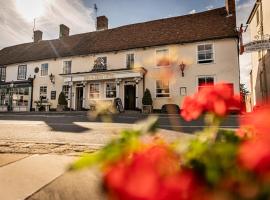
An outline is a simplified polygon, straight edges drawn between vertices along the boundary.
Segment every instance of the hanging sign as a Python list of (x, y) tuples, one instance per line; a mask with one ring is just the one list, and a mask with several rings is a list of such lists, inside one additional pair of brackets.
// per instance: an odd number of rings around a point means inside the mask
[(270, 40), (257, 40), (259, 41), (254, 41), (244, 45), (244, 50), (246, 53), (250, 53), (251, 52), (265, 50), (270, 49)]

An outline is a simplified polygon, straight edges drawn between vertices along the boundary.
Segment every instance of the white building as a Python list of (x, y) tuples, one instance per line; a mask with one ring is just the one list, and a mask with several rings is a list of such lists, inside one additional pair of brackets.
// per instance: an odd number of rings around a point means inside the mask
[[(251, 94), (252, 106), (263, 103), (270, 100), (269, 98), (270, 94), (270, 49), (264, 50), (254, 51), (252, 54), (252, 69), (250, 73)], [(252, 40), (265, 40), (263, 39), (270, 40), (270, 9), (269, 10), (270, 4), (270, 0), (256, 0), (252, 11), (247, 22), (249, 33), (250, 31), (250, 36)]]
[[(97, 31), (69, 36), (69, 28), (61, 24), (59, 38), (54, 40), (42, 40), (42, 31), (34, 31), (34, 42), (5, 48), (0, 51), (0, 73), (2, 82), (0, 83), (1, 101), (2, 110), (12, 109), (17, 110), (27, 105), (24, 109), (35, 108), (35, 101), (39, 100), (41, 96), (47, 99), (52, 108), (56, 108), (60, 92), (64, 91), (68, 99), (69, 106), (76, 110), (87, 109), (97, 101), (113, 101), (117, 96), (121, 99), (126, 110), (141, 109), (144, 90), (148, 87), (152, 96), (154, 109), (161, 109), (163, 105), (172, 104), (181, 105), (183, 98), (196, 92), (200, 86), (206, 83), (211, 84), (218, 82), (226, 82), (231, 85), (233, 90), (237, 93), (239, 92), (239, 80), (238, 35), (236, 31), (235, 0), (225, 0), (226, 7), (216, 9), (194, 14), (158, 20), (124, 26), (108, 30), (108, 20), (105, 16), (97, 17)], [(185, 66), (182, 74), (180, 65)], [(19, 92), (14, 92), (15, 88)]]

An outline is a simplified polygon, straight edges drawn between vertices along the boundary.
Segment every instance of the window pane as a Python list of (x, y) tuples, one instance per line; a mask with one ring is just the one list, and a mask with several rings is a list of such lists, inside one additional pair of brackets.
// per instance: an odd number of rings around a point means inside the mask
[(106, 86), (106, 98), (115, 98), (116, 96), (116, 83), (107, 83)]
[(169, 83), (170, 82), (166, 81), (157, 80), (156, 83), (156, 97), (169, 97), (170, 95)]
[(206, 46), (202, 45), (199, 45), (198, 47), (198, 51), (202, 51), (206, 48), (203, 48)]

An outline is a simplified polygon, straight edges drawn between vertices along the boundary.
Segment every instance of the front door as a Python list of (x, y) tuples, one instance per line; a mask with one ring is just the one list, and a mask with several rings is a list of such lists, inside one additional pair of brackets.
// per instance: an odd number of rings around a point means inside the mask
[(136, 106), (136, 86), (134, 85), (125, 85), (125, 103), (124, 101), (125, 106), (125, 110), (135, 110)]
[(83, 87), (77, 87), (76, 92), (76, 110), (80, 110), (78, 111), (82, 110), (83, 106)]

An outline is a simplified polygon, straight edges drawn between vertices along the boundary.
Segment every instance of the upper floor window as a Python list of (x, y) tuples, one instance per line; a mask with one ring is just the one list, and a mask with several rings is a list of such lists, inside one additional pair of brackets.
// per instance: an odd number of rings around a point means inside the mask
[(20, 80), (25, 80), (26, 79), (27, 71), (27, 65), (19, 65), (18, 68), (18, 72), (17, 79)]
[(203, 45), (199, 45), (197, 46), (198, 54), (198, 62), (199, 64), (208, 63), (213, 63), (214, 60), (213, 55), (213, 44), (201, 44)]
[(198, 90), (203, 89), (201, 88), (206, 87), (210, 85), (214, 85), (214, 77), (212, 76), (201, 76), (203, 77), (198, 77)]
[(41, 76), (47, 76), (48, 74), (48, 63), (45, 63), (41, 65)]
[(90, 88), (89, 95), (90, 99), (99, 99), (100, 97), (100, 84), (98, 83), (92, 83), (91, 85), (90, 83)]
[(47, 86), (40, 86), (40, 99), (47, 99)]
[(156, 97), (170, 97), (169, 81), (159, 80), (157, 80), (156, 83)]
[(116, 83), (106, 83), (106, 98), (116, 98)]
[(71, 74), (71, 71), (72, 61), (64, 61), (63, 64), (63, 74)]
[(128, 69), (130, 69), (134, 68), (134, 54), (127, 54), (126, 57), (126, 65)]
[(170, 65), (169, 50), (167, 49), (159, 49), (161, 50), (156, 50), (156, 58), (157, 66), (168, 66)]
[(6, 67), (0, 67), (0, 83), (2, 81), (3, 83), (6, 79)]

